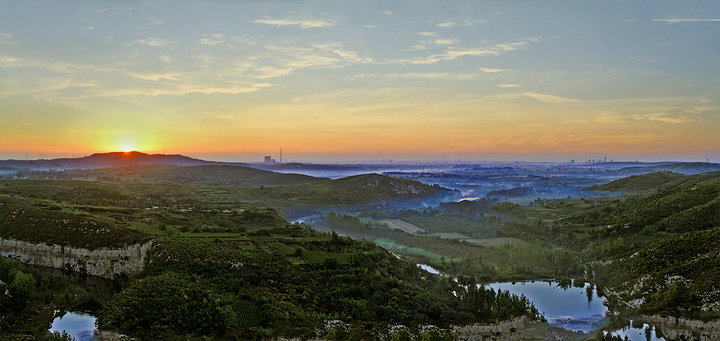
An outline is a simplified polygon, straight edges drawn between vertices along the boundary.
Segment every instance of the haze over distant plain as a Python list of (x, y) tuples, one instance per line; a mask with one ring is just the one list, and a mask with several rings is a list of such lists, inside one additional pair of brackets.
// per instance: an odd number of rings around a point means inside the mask
[(716, 1), (392, 1), (42, 1), (0, 1), (0, 158), (76, 155), (127, 149), (158, 153), (176, 153), (217, 160), (257, 160), (284, 147), (287, 159), (337, 161), (377, 159), (405, 159), (586, 160), (591, 158), (702, 161), (720, 159), (720, 4)]

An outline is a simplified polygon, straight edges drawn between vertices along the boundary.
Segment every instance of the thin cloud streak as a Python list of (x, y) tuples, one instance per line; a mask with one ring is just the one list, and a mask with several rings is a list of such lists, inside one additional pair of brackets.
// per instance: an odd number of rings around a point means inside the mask
[(575, 99), (559, 96), (549, 94), (545, 94), (532, 92), (525, 92), (521, 94), (541, 102), (546, 103), (579, 103), (583, 101)]
[(278, 27), (291, 26), (297, 26), (302, 29), (331, 27), (335, 25), (335, 23), (330, 21), (322, 20), (300, 20), (278, 19), (258, 19), (251, 22), (269, 25)]

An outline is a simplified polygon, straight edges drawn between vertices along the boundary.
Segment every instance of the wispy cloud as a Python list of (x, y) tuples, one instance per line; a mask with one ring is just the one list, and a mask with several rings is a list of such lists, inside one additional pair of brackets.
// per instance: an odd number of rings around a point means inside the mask
[(258, 91), (263, 88), (271, 86), (272, 84), (264, 83), (231, 84), (224, 86), (213, 86), (200, 84), (178, 83), (171, 87), (133, 88), (124, 88), (114, 89), (91, 95), (93, 97), (108, 97), (112, 98), (119, 97), (145, 97), (170, 96), (184, 95), (193, 93), (202, 94), (223, 94), (234, 95)]
[(446, 21), (436, 24), (437, 27), (446, 28), (455, 27), (470, 26), (474, 26), (478, 24), (481, 24), (488, 23), (488, 21), (484, 19), (478, 19), (474, 20), (454, 20)]
[(496, 56), (511, 51), (516, 50), (526, 45), (528, 41), (518, 41), (520, 42), (502, 43), (480, 48), (458, 48), (453, 46), (449, 47), (442, 53), (429, 55), (431, 56), (417, 58), (410, 60), (410, 63), (415, 64), (432, 64), (440, 62), (453, 60), (467, 56), (486, 56), (491, 55)]
[(177, 80), (177, 77), (181, 75), (181, 73), (146, 73), (126, 72), (126, 74), (132, 77), (137, 79), (150, 81), (173, 80)]
[(503, 84), (498, 84), (497, 87), (504, 88), (512, 88), (521, 86), (520, 84), (514, 83), (507, 83)]
[(217, 34), (210, 34), (198, 39), (198, 44), (209, 46), (215, 46), (222, 45), (226, 43), (225, 37), (223, 34), (219, 34), (215, 33)]
[(10, 67), (14, 66), (23, 61), (23, 59), (21, 58), (3, 55), (0, 55), (0, 67)]
[(439, 38), (441, 39), (436, 39), (434, 42), (434, 44), (439, 45), (453, 45), (457, 43), (458, 41), (458, 39), (454, 38)]
[(380, 13), (384, 15), (388, 15), (389, 16), (394, 14), (394, 11), (390, 10), (381, 10)]
[(380, 79), (420, 79), (443, 80), (468, 80), (479, 79), (478, 74), (457, 73), (443, 72), (429, 72), (425, 73), (421, 72), (409, 72), (407, 73), (371, 74), (357, 74), (352, 76), (353, 79), (382, 78)]
[(619, 115), (613, 112), (603, 112), (596, 118), (595, 119), (596, 122), (607, 123), (627, 123), (628, 121), (626, 117), (621, 115)]
[(669, 24), (684, 23), (710, 22), (720, 22), (720, 18), (661, 18), (659, 19), (652, 19), (653, 22), (664, 22)]
[(335, 25), (336, 23), (325, 20), (320, 19), (308, 20), (300, 20), (278, 19), (258, 19), (251, 22), (269, 25), (278, 27), (291, 26), (297, 26), (302, 29), (317, 28), (330, 27)]
[(511, 70), (509, 69), (493, 68), (489, 68), (481, 67), (477, 69), (479, 70), (486, 73), (493, 73), (506, 72)]
[(692, 121), (692, 119), (685, 117), (672, 117), (667, 114), (663, 113), (649, 113), (647, 114), (634, 115), (632, 119), (639, 120), (644, 120), (675, 124), (686, 123)]
[(10, 45), (18, 43), (18, 41), (12, 37), (15, 35), (8, 33), (0, 33), (0, 45)]
[(171, 45), (175, 45), (178, 43), (177, 42), (169, 40), (159, 38), (155, 38), (149, 37), (151, 38), (142, 39), (138, 39), (133, 42), (138, 45), (142, 45), (154, 47), (166, 47)]
[(521, 94), (528, 97), (529, 97), (541, 102), (546, 103), (580, 103), (580, 100), (559, 96), (549, 94), (545, 94), (532, 92), (525, 92)]

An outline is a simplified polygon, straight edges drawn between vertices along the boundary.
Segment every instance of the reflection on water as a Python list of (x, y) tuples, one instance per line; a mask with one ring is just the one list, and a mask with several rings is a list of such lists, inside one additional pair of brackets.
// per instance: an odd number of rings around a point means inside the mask
[(93, 333), (95, 326), (96, 318), (90, 314), (78, 312), (67, 312), (65, 315), (55, 318), (52, 323), (51, 327), (48, 331), (53, 332), (57, 331), (61, 333), (65, 331), (78, 341), (95, 340)]
[(494, 283), (487, 285), (496, 290), (508, 291), (513, 294), (523, 295), (529, 299), (548, 321), (552, 325), (575, 331), (589, 332), (599, 327), (604, 321), (607, 308), (603, 304), (603, 298), (597, 295), (591, 283), (569, 282), (564, 285), (552, 280)]
[(655, 326), (651, 326), (645, 323), (643, 323), (641, 327), (636, 322), (634, 326), (632, 321), (630, 321), (629, 325), (621, 329), (611, 332), (610, 334), (632, 341), (664, 341), (665, 339), (657, 334), (660, 332), (656, 330)]

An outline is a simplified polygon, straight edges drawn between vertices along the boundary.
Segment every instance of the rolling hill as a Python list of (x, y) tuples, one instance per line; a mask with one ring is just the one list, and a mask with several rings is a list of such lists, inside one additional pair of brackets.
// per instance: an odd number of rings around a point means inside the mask
[(324, 179), (304, 175), (288, 173), (279, 173), (242, 166), (217, 165), (178, 166), (161, 164), (153, 165), (138, 165), (97, 169), (68, 170), (57, 172), (44, 172), (30, 173), (31, 176), (52, 178), (67, 179), (138, 181), (144, 182), (161, 181), (171, 181), (192, 184), (250, 186), (271, 185), (282, 185), (323, 180)]
[(372, 173), (353, 176), (338, 179), (298, 183), (286, 186), (277, 186), (262, 188), (249, 188), (244, 191), (254, 199), (276, 206), (286, 206), (290, 204), (333, 205), (345, 205), (364, 204), (385, 201), (427, 198), (433, 196), (445, 194), (449, 195), (455, 192), (436, 185), (432, 186), (416, 181)]
[(55, 169), (88, 169), (114, 167), (136, 165), (162, 164), (181, 166), (187, 166), (217, 164), (222, 164), (217, 162), (201, 160), (181, 155), (155, 154), (148, 154), (135, 151), (130, 152), (122, 152), (96, 153), (88, 156), (77, 158), (63, 158), (44, 160), (0, 160), (0, 166), (18, 169), (36, 169), (40, 170)]
[(676, 188), (682, 186), (689, 185), (703, 181), (720, 178), (720, 171), (709, 172), (692, 175), (686, 175), (665, 171), (631, 176), (612, 181), (606, 184), (599, 186), (595, 186), (588, 188), (591, 190), (600, 190), (614, 192), (645, 192), (659, 190)]
[(655, 172), (662, 172), (660, 171), (679, 173), (688, 175), (720, 170), (720, 164), (716, 163), (702, 162), (673, 162), (669, 163), (663, 163), (654, 165), (644, 166), (626, 167), (619, 170), (618, 172), (624, 174), (641, 174)]

